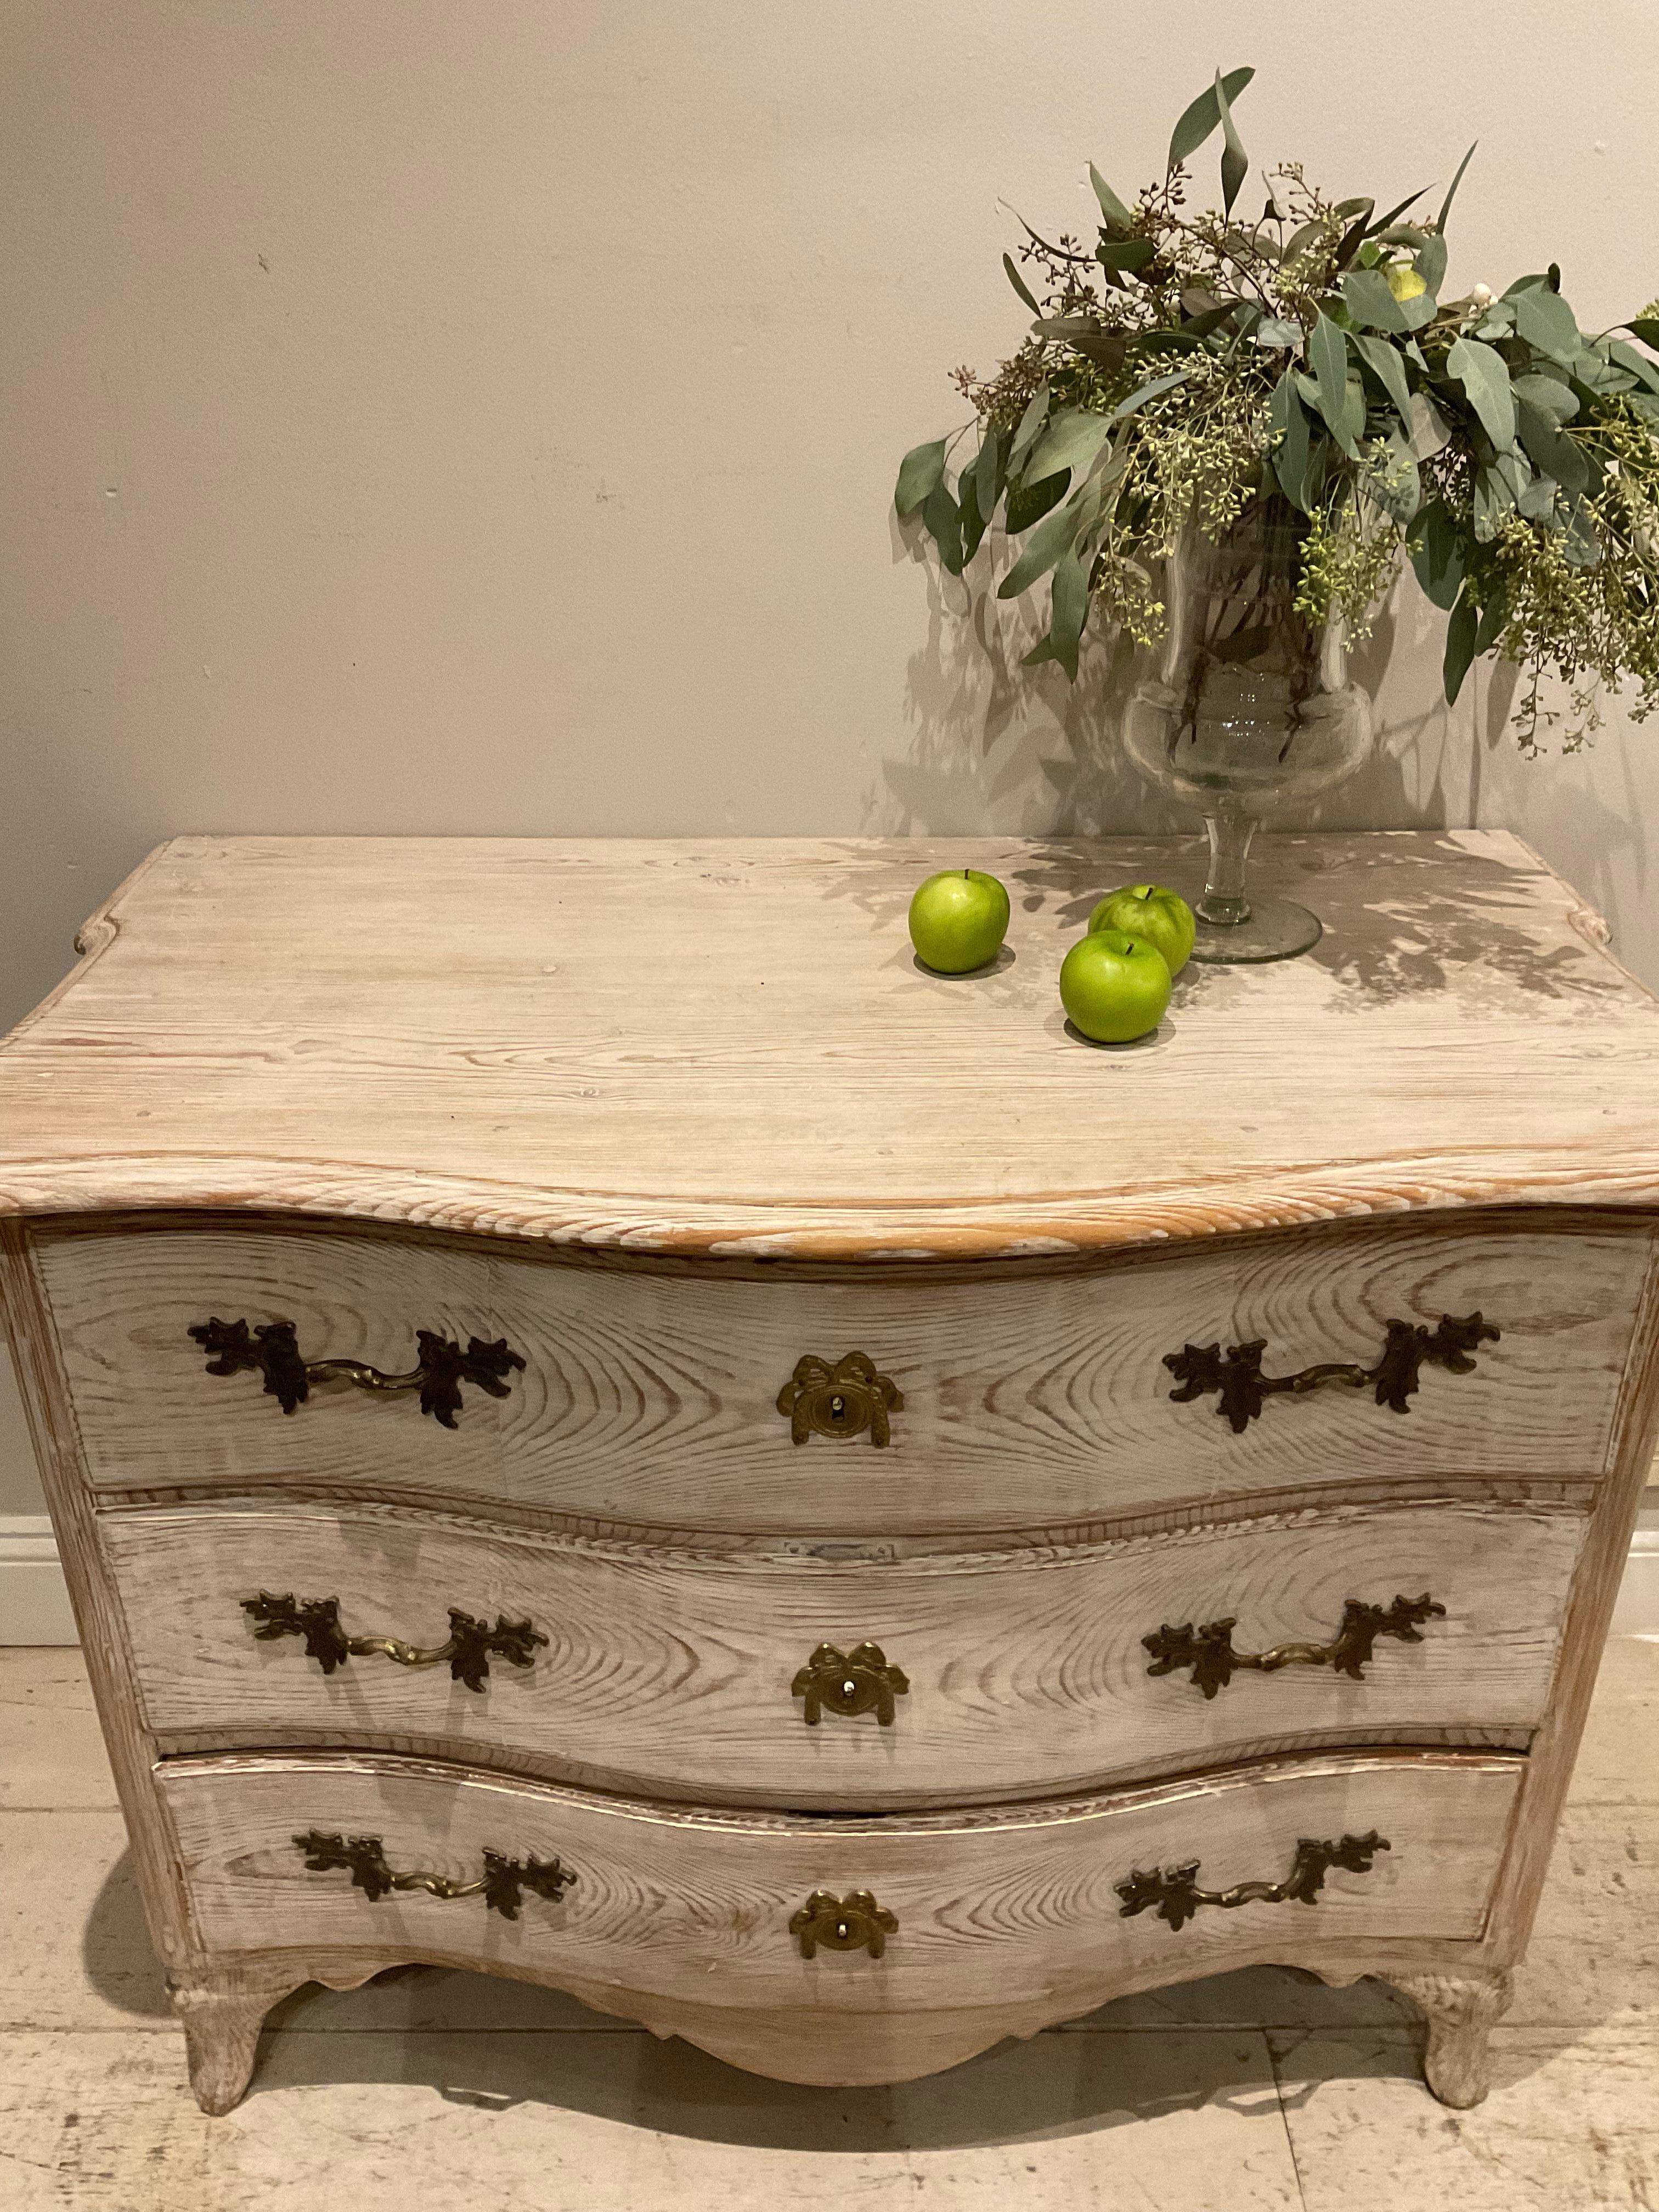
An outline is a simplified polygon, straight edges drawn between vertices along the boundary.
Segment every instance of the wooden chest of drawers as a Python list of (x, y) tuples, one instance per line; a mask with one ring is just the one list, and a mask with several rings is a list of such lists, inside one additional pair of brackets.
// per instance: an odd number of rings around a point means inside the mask
[[(1451, 833), (1281, 841), (1273, 865), (1316, 875), (1328, 938), (1302, 963), (1183, 976), (1165, 1027), (1145, 1047), (1093, 1049), (1066, 1032), (1054, 991), (1060, 953), (1110, 883), (1182, 872), (1179, 850), (1135, 844), (806, 846), (185, 839), (162, 848), (87, 929), (82, 967), (0, 1053), (0, 1194), (8, 1316), (150, 1916), (210, 2110), (240, 2096), (268, 2005), (307, 1978), (344, 1987), (410, 1959), (544, 1980), (768, 2074), (819, 2082), (901, 2080), (1138, 1989), (1255, 1960), (1391, 1978), (1430, 2014), (1430, 2085), (1454, 2104), (1483, 2094), (1485, 2039), (1523, 1953), (1659, 1414), (1659, 1008), (1607, 956), (1575, 896), (1507, 836)], [(946, 981), (915, 965), (902, 924), (913, 882), (947, 860), (994, 868), (1017, 893), (1010, 955), (989, 975)]]

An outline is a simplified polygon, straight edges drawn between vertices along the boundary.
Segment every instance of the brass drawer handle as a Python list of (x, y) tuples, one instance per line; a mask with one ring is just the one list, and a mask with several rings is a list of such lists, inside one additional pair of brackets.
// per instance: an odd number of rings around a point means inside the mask
[(811, 1960), (819, 1946), (842, 1952), (865, 1948), (873, 1959), (884, 1956), (886, 1936), (897, 1930), (897, 1916), (879, 1905), (872, 1893), (859, 1889), (841, 1899), (825, 1891), (814, 1892), (790, 1918), (789, 1930), (798, 1938), (801, 1956)]
[(1217, 1409), (1239, 1434), (1261, 1413), (1267, 1396), (1284, 1393), (1301, 1394), (1334, 1382), (1357, 1388), (1375, 1385), (1376, 1402), (1407, 1413), (1424, 1364), (1437, 1365), (1455, 1375), (1474, 1371), (1475, 1349), (1482, 1343), (1500, 1341), (1501, 1332), (1478, 1311), (1463, 1317), (1443, 1316), (1434, 1330), (1394, 1318), (1386, 1322), (1386, 1342), (1377, 1362), (1369, 1369), (1356, 1363), (1325, 1362), (1283, 1376), (1267, 1376), (1261, 1372), (1265, 1339), (1230, 1346), (1224, 1358), (1218, 1342), (1202, 1347), (1188, 1342), (1180, 1352), (1164, 1355), (1163, 1363), (1181, 1385), (1168, 1394), (1173, 1401), (1188, 1402), (1213, 1390), (1219, 1396)]
[(805, 1699), (803, 1719), (809, 1727), (819, 1724), (823, 1711), (851, 1718), (875, 1710), (879, 1726), (891, 1726), (895, 1719), (895, 1698), (908, 1693), (908, 1680), (901, 1669), (887, 1662), (880, 1645), (864, 1641), (848, 1654), (828, 1644), (820, 1644), (793, 1679), (792, 1696)]
[(1374, 1830), (1364, 1835), (1344, 1834), (1338, 1842), (1299, 1838), (1291, 1875), (1280, 1882), (1245, 1881), (1224, 1891), (1203, 1890), (1196, 1883), (1200, 1861), (1152, 1871), (1136, 1870), (1115, 1889), (1124, 1900), (1120, 1915), (1127, 1918), (1152, 1907), (1173, 1929), (1178, 1929), (1203, 1905), (1231, 1910), (1251, 1902), (1315, 1904), (1328, 1870), (1334, 1867), (1360, 1874), (1370, 1872), (1375, 1853), (1389, 1850), (1390, 1844)]
[(1409, 1642), (1422, 1641), (1419, 1626), (1431, 1618), (1444, 1617), (1445, 1608), (1425, 1594), (1414, 1600), (1398, 1595), (1389, 1608), (1348, 1598), (1338, 1634), (1329, 1644), (1291, 1642), (1252, 1654), (1235, 1650), (1231, 1638), (1237, 1615), (1194, 1626), (1190, 1622), (1177, 1627), (1166, 1624), (1141, 1640), (1155, 1661), (1146, 1671), (1158, 1677), (1189, 1666), (1192, 1683), (1211, 1700), (1239, 1668), (1271, 1673), (1291, 1665), (1330, 1666), (1336, 1671), (1360, 1681), (1379, 1635)]
[(483, 1895), (487, 1909), (516, 1920), (526, 1888), (558, 1903), (564, 1890), (579, 1878), (558, 1859), (517, 1861), (485, 1849), (482, 1877), (471, 1882), (455, 1883), (444, 1875), (422, 1871), (395, 1873), (386, 1862), (381, 1839), (373, 1835), (344, 1838), (341, 1834), (314, 1830), (292, 1837), (309, 1870), (325, 1872), (343, 1868), (350, 1871), (353, 1887), (361, 1889), (372, 1904), (392, 1891), (422, 1889), (443, 1901)]
[(250, 1328), (245, 1318), (228, 1323), (216, 1316), (189, 1328), (188, 1334), (210, 1356), (206, 1372), (227, 1376), (246, 1370), (264, 1374), (264, 1393), (276, 1398), (285, 1415), (307, 1400), (313, 1382), (340, 1379), (372, 1392), (398, 1394), (419, 1389), (421, 1411), (453, 1431), (463, 1403), (459, 1384), (471, 1382), (497, 1399), (508, 1395), (510, 1371), (525, 1369), (526, 1360), (500, 1339), (489, 1343), (473, 1336), (464, 1352), (456, 1342), (424, 1328), (416, 1332), (418, 1365), (406, 1373), (387, 1374), (363, 1362), (343, 1359), (305, 1360), (298, 1352), (295, 1325), (282, 1321)]
[(777, 1412), (790, 1419), (792, 1443), (804, 1445), (811, 1434), (850, 1440), (868, 1430), (872, 1445), (886, 1448), (890, 1440), (889, 1413), (903, 1408), (902, 1395), (890, 1379), (878, 1372), (868, 1356), (854, 1351), (832, 1364), (815, 1355), (803, 1356), (776, 1399)]
[(340, 1625), (338, 1598), (297, 1601), (292, 1593), (276, 1595), (262, 1590), (257, 1597), (242, 1601), (243, 1610), (258, 1625), (254, 1631), (257, 1640), (276, 1640), (291, 1635), (303, 1638), (306, 1656), (318, 1661), (325, 1677), (352, 1656), (380, 1653), (403, 1667), (422, 1668), (449, 1661), (451, 1678), (481, 1693), (489, 1672), (489, 1658), (495, 1655), (524, 1668), (532, 1665), (534, 1647), (547, 1645), (548, 1637), (534, 1630), (528, 1620), (512, 1622), (499, 1614), (493, 1631), (487, 1622), (456, 1607), (448, 1608), (450, 1635), (442, 1645), (423, 1648), (390, 1636), (348, 1636)]

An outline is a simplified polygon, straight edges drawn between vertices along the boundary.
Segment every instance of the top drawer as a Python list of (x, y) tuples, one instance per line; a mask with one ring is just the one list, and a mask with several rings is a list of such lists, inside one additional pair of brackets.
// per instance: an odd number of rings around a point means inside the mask
[[(655, 1527), (866, 1534), (1051, 1525), (1340, 1478), (1504, 1474), (1593, 1478), (1604, 1471), (1650, 1245), (1642, 1218), (1541, 1216), (1536, 1212), (1304, 1230), (1097, 1261), (805, 1270), (568, 1255), (496, 1242), (298, 1226), (152, 1227), (34, 1232), (92, 1483), (102, 1489), (297, 1483), (374, 1487), (456, 1504), (472, 1498)], [(300, 1356), (410, 1370), (421, 1329), (455, 1342), (501, 1340), (525, 1361), (500, 1398), (463, 1377), (454, 1428), (422, 1416), (418, 1398), (322, 1381), (289, 1418), (253, 1370), (215, 1376), (189, 1329), (210, 1319), (293, 1324)], [(1327, 1364), (1376, 1366), (1394, 1322), (1427, 1330), (1478, 1312), (1499, 1330), (1456, 1371), (1429, 1359), (1404, 1415), (1338, 1376), (1225, 1413), (1214, 1391), (1175, 1403), (1166, 1354), (1262, 1340), (1261, 1371), (1277, 1378)], [(873, 1421), (853, 1435), (818, 1433), (778, 1407), (804, 1357), (834, 1364), (857, 1352), (892, 1385), (887, 1448), (872, 1448)], [(866, 1407), (857, 1385), (828, 1386), (801, 1411), (854, 1425)]]

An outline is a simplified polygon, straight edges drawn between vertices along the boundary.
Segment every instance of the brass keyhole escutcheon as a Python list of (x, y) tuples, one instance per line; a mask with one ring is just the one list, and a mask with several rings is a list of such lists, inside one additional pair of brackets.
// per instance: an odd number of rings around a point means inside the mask
[(908, 1693), (909, 1683), (902, 1669), (888, 1662), (880, 1646), (866, 1640), (848, 1653), (828, 1644), (819, 1645), (794, 1678), (791, 1694), (805, 1700), (804, 1718), (808, 1726), (817, 1726), (824, 1711), (849, 1719), (874, 1710), (880, 1726), (891, 1726), (895, 1718), (895, 1698)]
[(896, 1915), (878, 1905), (872, 1893), (860, 1889), (841, 1898), (825, 1891), (814, 1892), (790, 1918), (789, 1929), (797, 1938), (802, 1957), (811, 1960), (819, 1947), (836, 1951), (866, 1950), (873, 1959), (884, 1956), (886, 1936), (897, 1930)]
[(854, 1351), (832, 1364), (817, 1355), (804, 1355), (776, 1398), (777, 1411), (790, 1419), (792, 1443), (803, 1445), (812, 1434), (839, 1439), (854, 1439), (867, 1431), (872, 1445), (884, 1448), (890, 1441), (890, 1413), (902, 1410), (904, 1397), (890, 1378), (878, 1372), (868, 1356)]

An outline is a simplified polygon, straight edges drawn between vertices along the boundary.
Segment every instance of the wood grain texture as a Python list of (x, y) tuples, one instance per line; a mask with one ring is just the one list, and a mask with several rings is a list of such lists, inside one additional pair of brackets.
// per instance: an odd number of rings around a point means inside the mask
[[(470, 1497), (641, 1525), (862, 1534), (1048, 1525), (1340, 1477), (1525, 1474), (1594, 1480), (1606, 1470), (1618, 1392), (1652, 1233), (1648, 1216), (1511, 1214), (1309, 1230), (1079, 1265), (817, 1271), (803, 1279), (751, 1267), (558, 1261), (495, 1243), (412, 1244), (399, 1237), (256, 1225), (43, 1235), (39, 1265), (51, 1293), (91, 1480), (101, 1489), (277, 1481), (390, 1484), (446, 1502)], [(422, 1417), (415, 1402), (329, 1385), (287, 1417), (252, 1373), (214, 1378), (188, 1328), (210, 1316), (293, 1321), (307, 1356), (361, 1358), (392, 1370), (411, 1364), (416, 1328), (506, 1340), (527, 1362), (501, 1401), (471, 1389), (454, 1431)], [(1211, 1399), (1176, 1404), (1164, 1357), (1184, 1345), (1267, 1339), (1270, 1374), (1328, 1360), (1375, 1361), (1392, 1317), (1425, 1324), (1480, 1310), (1504, 1332), (1462, 1376), (1428, 1368), (1405, 1416), (1343, 1386), (1274, 1400), (1237, 1436)], [(775, 1398), (805, 1352), (835, 1358), (865, 1351), (905, 1394), (888, 1449), (816, 1437), (796, 1447)]]
[(1393, 1974), (1389, 1978), (1423, 2008), (1430, 2025), (1425, 2072), (1429, 2087), (1440, 2101), (1455, 2109), (1468, 2109), (1485, 2100), (1490, 2087), (1489, 2043), (1491, 2030), (1507, 2010), (1513, 1997), (1513, 1976), (1502, 1970), (1484, 1975)]
[(154, 1782), (155, 1745), (139, 1716), (125, 1615), (114, 1592), (107, 1560), (97, 1538), (95, 1516), (58, 1344), (22, 1225), (0, 1220), (0, 1305), (111, 1766), (127, 1828), (151, 1937), (163, 1964), (176, 1967), (187, 1959), (192, 1948), (188, 1902), (179, 1875), (176, 1839)]
[[(204, 1940), (216, 1955), (346, 1953), (372, 1943), (392, 1957), (446, 1956), (570, 1987), (629, 2017), (679, 2007), (678, 2032), (768, 2072), (794, 2054), (757, 2052), (744, 2010), (799, 2015), (817, 2081), (894, 2080), (941, 2063), (919, 2032), (908, 2063), (900, 2035), (872, 2033), (878, 2022), (967, 2014), (983, 2039), (1079, 2014), (1122, 1989), (1208, 1972), (1264, 1954), (1298, 1961), (1359, 1947), (1449, 1946), (1478, 1940), (1522, 1770), (1516, 1759), (1398, 1754), (1287, 1763), (1117, 1796), (1034, 1808), (858, 1821), (673, 1810), (520, 1783), (460, 1778), (414, 1762), (325, 1758), (169, 1761), (158, 1778), (176, 1820)], [(369, 1903), (343, 1873), (310, 1873), (291, 1838), (310, 1826), (380, 1837), (390, 1864), (474, 1879), (484, 1850), (560, 1858), (578, 1877), (558, 1905), (528, 1897), (518, 1921), (412, 1890)], [(1206, 1909), (1177, 1931), (1151, 1912), (1124, 1919), (1115, 1885), (1134, 1870), (1198, 1858), (1206, 1887), (1284, 1878), (1301, 1838), (1374, 1829), (1390, 1840), (1368, 1875), (1332, 1872), (1316, 1905)], [(880, 1960), (856, 1952), (803, 1960), (787, 1929), (791, 1913), (817, 1889), (870, 1889), (899, 1922)]]
[[(0, 1052), (0, 1206), (31, 1212), (183, 1205), (348, 1214), (635, 1249), (849, 1255), (1014, 1252), (1152, 1241), (1361, 1213), (1476, 1203), (1659, 1202), (1659, 1007), (1582, 926), (1583, 902), (1507, 833), (1459, 830), (1263, 840), (1261, 878), (1312, 899), (1328, 933), (1311, 956), (1258, 969), (1189, 969), (1151, 1045), (1102, 1052), (1066, 1036), (1054, 989), (1059, 961), (1104, 887), (1142, 877), (1193, 881), (1197, 854), (1178, 841), (694, 842), (180, 838), (164, 849), (88, 929), (92, 951), (73, 980)], [(988, 867), (1009, 881), (1015, 912), (1006, 964), (965, 981), (919, 970), (903, 924), (915, 883), (942, 865)]]
[[(487, 1531), (442, 1516), (283, 1510), (110, 1512), (100, 1526), (127, 1613), (140, 1698), (154, 1731), (259, 1741), (262, 1728), (375, 1748), (415, 1736), (461, 1763), (484, 1749), (525, 1769), (659, 1797), (696, 1799), (714, 1777), (728, 1801), (828, 1808), (962, 1802), (1081, 1790), (1170, 1765), (1208, 1768), (1284, 1737), (1340, 1741), (1353, 1732), (1534, 1726), (1545, 1711), (1583, 1517), (1448, 1504), (1300, 1514), (1118, 1544), (958, 1555), (886, 1565), (720, 1557)], [(482, 1694), (451, 1680), (447, 1667), (411, 1672), (379, 1656), (356, 1656), (327, 1677), (295, 1640), (258, 1641), (240, 1602), (264, 1589), (338, 1599), (346, 1631), (441, 1644), (450, 1604), (486, 1619), (529, 1620), (549, 1640), (526, 1670), (497, 1659)], [(1153, 1677), (1142, 1638), (1162, 1626), (1237, 1614), (1238, 1650), (1334, 1636), (1349, 1596), (1379, 1604), (1429, 1591), (1447, 1609), (1414, 1644), (1380, 1638), (1361, 1681), (1310, 1666), (1239, 1674), (1208, 1701), (1183, 1672)], [(872, 1713), (806, 1724), (791, 1682), (820, 1643), (848, 1650), (868, 1638), (909, 1678), (890, 1727)]]

